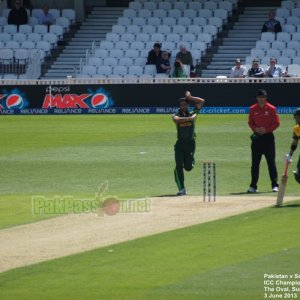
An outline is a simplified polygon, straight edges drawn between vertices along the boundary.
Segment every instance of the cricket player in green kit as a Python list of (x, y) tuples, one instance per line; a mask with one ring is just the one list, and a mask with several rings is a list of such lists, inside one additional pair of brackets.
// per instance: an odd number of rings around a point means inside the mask
[[(177, 185), (179, 190), (177, 194), (179, 196), (186, 195), (186, 191), (184, 183), (184, 170), (189, 171), (193, 170), (194, 162), (194, 156), (196, 144), (195, 143), (195, 123), (197, 116), (205, 101), (205, 100), (199, 97), (192, 96), (190, 92), (186, 90), (185, 97), (179, 99), (179, 109), (177, 113), (172, 116), (174, 122), (175, 122), (177, 130), (177, 141), (174, 147), (175, 153), (175, 158), (176, 166), (174, 171), (175, 179)], [(189, 106), (190, 104), (194, 105), (194, 109), (190, 111)]]

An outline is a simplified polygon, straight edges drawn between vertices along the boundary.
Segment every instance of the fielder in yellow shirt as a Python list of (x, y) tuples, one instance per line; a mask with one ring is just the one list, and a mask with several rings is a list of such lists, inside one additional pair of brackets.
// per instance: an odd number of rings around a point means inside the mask
[[(294, 117), (296, 122), (296, 124), (293, 129), (293, 138), (289, 154), (287, 154), (287, 160), (290, 160), (291, 162), (291, 158), (294, 152), (297, 148), (299, 139), (300, 139), (300, 108), (297, 108), (294, 113)], [(293, 172), (295, 176), (296, 181), (299, 183), (300, 183), (300, 154), (298, 159), (297, 166), (297, 170)]]

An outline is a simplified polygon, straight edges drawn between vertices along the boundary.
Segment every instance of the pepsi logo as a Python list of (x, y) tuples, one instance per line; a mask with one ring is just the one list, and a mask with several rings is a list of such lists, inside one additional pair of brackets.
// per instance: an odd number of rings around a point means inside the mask
[(104, 94), (95, 94), (92, 98), (91, 100), (91, 104), (93, 108), (97, 108), (104, 107), (107, 105), (108, 99), (106, 95)]
[(17, 94), (12, 94), (8, 96), (6, 101), (6, 105), (8, 109), (13, 108), (21, 108), (23, 105), (23, 100), (21, 96)]

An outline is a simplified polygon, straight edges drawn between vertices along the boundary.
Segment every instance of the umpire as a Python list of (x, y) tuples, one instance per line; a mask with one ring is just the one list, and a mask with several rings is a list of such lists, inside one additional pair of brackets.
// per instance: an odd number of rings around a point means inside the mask
[(278, 188), (277, 177), (278, 177), (275, 159), (275, 140), (273, 132), (279, 127), (280, 123), (279, 117), (274, 106), (267, 102), (267, 92), (263, 89), (259, 89), (256, 94), (257, 103), (250, 107), (249, 117), (248, 122), (249, 126), (253, 132), (251, 136), (252, 143), (251, 144), (252, 163), (251, 170), (251, 181), (250, 186), (247, 191), (249, 193), (253, 193), (257, 192), (257, 184), (259, 177), (259, 168), (262, 156), (263, 154), (265, 157), (267, 162), (272, 189), (273, 192), (277, 192)]
[[(177, 130), (177, 141), (174, 147), (175, 153), (175, 158), (176, 166), (174, 171), (175, 179), (177, 185), (179, 190), (177, 194), (179, 196), (186, 195), (186, 191), (184, 183), (184, 170), (191, 171), (194, 165), (194, 156), (196, 144), (195, 143), (195, 122), (198, 114), (203, 105), (205, 100), (199, 97), (192, 96), (190, 92), (186, 90), (185, 97), (179, 99), (179, 109), (177, 113), (173, 115), (173, 121), (175, 122)], [(189, 106), (190, 103), (193, 103), (194, 109), (190, 111)]]

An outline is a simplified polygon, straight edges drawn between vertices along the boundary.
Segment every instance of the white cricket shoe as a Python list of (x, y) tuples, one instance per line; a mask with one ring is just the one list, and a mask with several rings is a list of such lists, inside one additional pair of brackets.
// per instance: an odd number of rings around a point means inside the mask
[(272, 189), (273, 192), (278, 192), (278, 190), (279, 190), (277, 186), (274, 186)]
[(256, 193), (257, 191), (258, 190), (250, 186), (247, 191), (247, 193)]
[(181, 196), (186, 195), (186, 190), (184, 189), (182, 189), (177, 192), (177, 196)]

